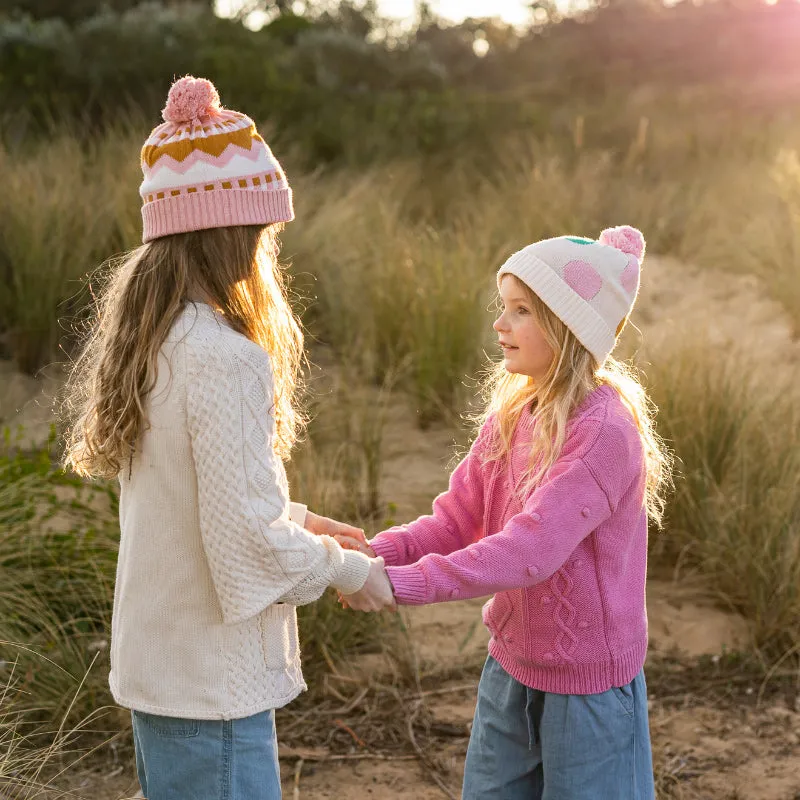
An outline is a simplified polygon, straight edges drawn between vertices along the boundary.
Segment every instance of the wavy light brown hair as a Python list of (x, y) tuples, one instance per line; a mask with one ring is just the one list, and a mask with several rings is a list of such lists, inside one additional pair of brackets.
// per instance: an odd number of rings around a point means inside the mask
[(528, 469), (521, 483), (521, 491), (526, 493), (541, 481), (560, 456), (565, 442), (568, 423), (575, 410), (592, 390), (603, 384), (613, 387), (632, 414), (642, 441), (647, 476), (645, 500), (648, 516), (658, 528), (662, 526), (667, 492), (671, 484), (673, 456), (655, 430), (656, 407), (648, 397), (633, 368), (611, 357), (601, 366), (569, 329), (525, 283), (518, 281), (529, 301), (533, 318), (542, 331), (555, 356), (541, 383), (526, 375), (508, 373), (501, 361), (491, 368), (482, 386), (486, 406), (477, 420), (482, 425), (492, 414), (496, 415), (496, 432), (486, 453), (487, 460), (504, 459), (509, 452), (515, 428), (522, 414), (532, 412), (535, 418), (534, 437)]
[(147, 243), (108, 266), (109, 273), (88, 325), (88, 336), (67, 380), (61, 411), (67, 425), (64, 465), (87, 477), (114, 478), (133, 453), (147, 425), (146, 400), (156, 381), (158, 351), (180, 313), (192, 298), (202, 298), (223, 313), (232, 328), (259, 345), (270, 355), (274, 380), (275, 452), (286, 460), (305, 422), (298, 408), (300, 370), (303, 354), (303, 333), (288, 301), (284, 274), (277, 261), (279, 246), (277, 236), (283, 225), (222, 227), (166, 236)]

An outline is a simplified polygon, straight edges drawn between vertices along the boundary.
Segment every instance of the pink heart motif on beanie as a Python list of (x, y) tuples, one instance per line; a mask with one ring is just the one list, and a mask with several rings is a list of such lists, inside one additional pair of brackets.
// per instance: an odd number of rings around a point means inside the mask
[(601, 364), (612, 351), (617, 338), (629, 316), (638, 292), (641, 266), (647, 246), (643, 234), (635, 228), (626, 225), (603, 230), (598, 240), (572, 236), (555, 237), (531, 244), (511, 256), (497, 273), (498, 286), (503, 275), (512, 274), (525, 283), (566, 325)]

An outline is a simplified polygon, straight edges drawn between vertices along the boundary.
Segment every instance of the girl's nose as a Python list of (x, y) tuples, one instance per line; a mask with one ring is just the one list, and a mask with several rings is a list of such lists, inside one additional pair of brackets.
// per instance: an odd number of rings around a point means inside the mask
[(504, 315), (505, 314), (501, 314), (493, 323), (493, 329), (499, 332), (505, 328)]

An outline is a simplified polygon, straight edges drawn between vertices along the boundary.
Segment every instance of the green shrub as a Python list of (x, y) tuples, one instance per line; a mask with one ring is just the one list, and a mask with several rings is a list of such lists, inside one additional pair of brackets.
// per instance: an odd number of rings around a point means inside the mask
[(118, 536), (116, 491), (109, 485), (89, 485), (60, 471), (54, 464), (52, 444), (41, 451), (29, 453), (17, 450), (7, 429), (5, 443), (0, 448), (0, 639), (0, 656), (6, 663), (16, 663), (22, 678), (17, 706), (35, 710), (45, 722), (62, 721), (80, 684), (85, 679), (81, 696), (69, 711), (65, 724), (72, 727), (94, 710), (111, 702), (107, 684), (108, 663), (107, 659)]

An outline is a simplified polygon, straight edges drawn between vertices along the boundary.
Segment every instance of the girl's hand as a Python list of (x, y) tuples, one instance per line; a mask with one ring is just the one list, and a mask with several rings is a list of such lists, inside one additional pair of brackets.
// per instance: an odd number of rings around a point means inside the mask
[(386, 608), (396, 611), (396, 605), (392, 586), (385, 569), (383, 558), (379, 557), (371, 559), (367, 580), (361, 590), (342, 598), (343, 606), (362, 611), (380, 611)]
[(367, 541), (363, 530), (338, 521), (307, 511), (304, 528), (317, 535), (327, 535), (332, 537), (336, 537), (340, 536), (350, 538), (368, 547)]
[[(356, 539), (350, 536), (336, 535), (335, 538), (338, 544), (344, 549), (357, 550), (365, 554), (371, 558), (376, 558), (376, 554), (370, 545), (364, 540)], [(338, 599), (343, 608), (348, 608), (350, 607), (344, 595), (338, 592)]]
[(335, 539), (343, 549), (357, 550), (367, 555), (371, 558), (375, 558), (376, 554), (365, 538), (356, 538), (349, 535), (336, 534), (334, 537)]

